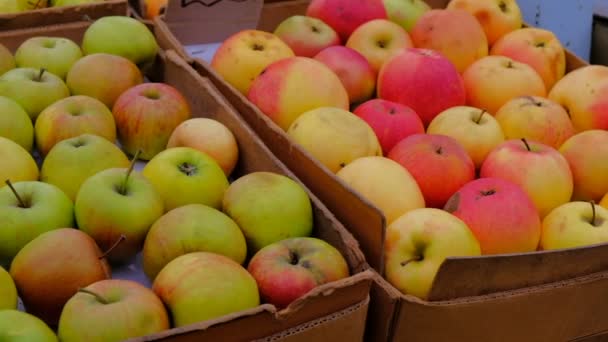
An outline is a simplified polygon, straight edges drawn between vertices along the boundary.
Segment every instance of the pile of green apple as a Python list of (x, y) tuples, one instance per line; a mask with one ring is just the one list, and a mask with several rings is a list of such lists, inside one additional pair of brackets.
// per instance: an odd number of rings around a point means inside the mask
[(350, 0), (311, 0), (305, 15), (288, 16), (273, 32), (242, 30), (222, 43), (209, 64), (237, 92), (252, 103), (293, 141), (313, 156), (323, 167), (383, 211), (388, 225), (384, 250), (387, 279), (404, 293), (426, 298), (441, 263), (448, 257), (522, 253), (608, 243), (608, 67), (591, 65), (566, 73), (566, 52), (556, 35), (547, 30), (525, 26), (516, 0), (451, 0), (446, 9), (432, 9), (423, 1), (378, 0), (354, 2)]
[[(339, 250), (314, 235), (313, 207), (304, 186), (281, 174), (260, 171), (238, 176), (235, 172), (240, 152), (234, 133), (217, 120), (193, 117), (189, 101), (172, 85), (145, 81), (145, 70), (153, 66), (160, 47), (145, 25), (129, 17), (104, 17), (88, 26), (81, 45), (61, 37), (36, 37), (25, 40), (13, 55), (4, 47), (0, 54), (0, 227), (0, 340), (65, 341), (119, 341), (234, 313), (268, 303), (282, 309), (319, 285), (349, 277), (349, 266)], [(133, 266), (141, 255), (141, 275), (150, 280), (150, 287), (132, 280), (112, 279), (112, 270)], [(26, 312), (17, 310), (17, 297), (21, 298)]]

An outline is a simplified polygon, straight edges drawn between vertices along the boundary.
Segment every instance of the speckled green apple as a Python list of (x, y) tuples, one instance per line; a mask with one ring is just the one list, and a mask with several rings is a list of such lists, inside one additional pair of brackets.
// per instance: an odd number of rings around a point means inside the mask
[(54, 332), (41, 320), (35, 316), (18, 310), (0, 310), (0, 340), (14, 342), (28, 342), (32, 341), (41, 342), (57, 342), (58, 340)]

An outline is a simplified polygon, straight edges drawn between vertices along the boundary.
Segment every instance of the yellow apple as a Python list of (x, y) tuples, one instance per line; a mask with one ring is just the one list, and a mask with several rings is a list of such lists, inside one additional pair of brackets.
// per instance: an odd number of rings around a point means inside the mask
[(7, 138), (17, 143), (28, 151), (31, 151), (34, 141), (34, 129), (32, 121), (27, 112), (15, 101), (7, 97), (0, 96), (0, 118), (0, 136)]
[(2, 167), (0, 167), (0, 188), (6, 185), (6, 180), (9, 180), (14, 183), (21, 181), (33, 181), (38, 180), (39, 174), (38, 165), (30, 153), (21, 146), (13, 141), (3, 137), (0, 137), (0, 160), (2, 160)]
[(608, 192), (603, 198), (600, 203), (601, 206), (608, 209)]
[(546, 250), (582, 247), (608, 242), (608, 209), (588, 202), (577, 201), (564, 204), (552, 211), (549, 215), (544, 218), (542, 225), (542, 232), (540, 245), (541, 249)]
[(0, 76), (6, 72), (7, 71), (15, 68), (16, 66), (15, 60), (12, 54), (11, 53), (4, 45), (0, 44)]

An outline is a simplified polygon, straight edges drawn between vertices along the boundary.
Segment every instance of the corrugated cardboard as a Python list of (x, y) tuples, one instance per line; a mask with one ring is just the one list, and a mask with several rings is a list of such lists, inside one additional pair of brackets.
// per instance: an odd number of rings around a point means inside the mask
[[(171, 330), (134, 341), (202, 341), (237, 341), (263, 339), (273, 336), (280, 340), (296, 341), (317, 340), (321, 338), (344, 339), (351, 341), (362, 340), (364, 331), (371, 283), (373, 276), (356, 241), (315, 196), (308, 192), (314, 207), (314, 235), (327, 241), (340, 250), (347, 260), (352, 276), (345, 279), (318, 287), (283, 310), (277, 311), (274, 306), (266, 304), (253, 309), (237, 313), (217, 319)], [(244, 122), (208, 79), (200, 76), (174, 51), (162, 51), (153, 72), (147, 76), (150, 81), (164, 82), (175, 87), (188, 99), (194, 116), (211, 118), (220, 121), (232, 131), (239, 146), (239, 162), (234, 173), (235, 177), (257, 171), (268, 171), (284, 174), (300, 182), (269, 150)], [(0, 41), (13, 51), (27, 38), (43, 34), (50, 36), (68, 37), (79, 43), (89, 22), (75, 23), (0, 33)]]

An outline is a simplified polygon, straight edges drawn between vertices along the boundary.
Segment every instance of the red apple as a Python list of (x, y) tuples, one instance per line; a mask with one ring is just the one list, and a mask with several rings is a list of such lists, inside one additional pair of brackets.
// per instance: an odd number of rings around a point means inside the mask
[(366, 22), (376, 19), (387, 19), (387, 14), (382, 0), (361, 0), (354, 2), (351, 0), (311, 0), (305, 15), (321, 19), (335, 30), (339, 34), (343, 41), (346, 41), (355, 29)]
[(294, 15), (286, 19), (278, 25), (273, 33), (280, 38), (292, 49), (296, 56), (313, 57), (321, 51), (330, 46), (340, 45), (340, 38), (336, 32), (328, 25), (319, 19), (300, 15)]

